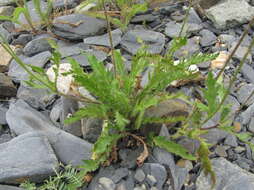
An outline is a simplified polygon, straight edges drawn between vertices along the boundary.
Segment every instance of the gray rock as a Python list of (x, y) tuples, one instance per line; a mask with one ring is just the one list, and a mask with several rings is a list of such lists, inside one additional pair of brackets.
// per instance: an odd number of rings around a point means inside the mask
[(152, 14), (145, 14), (143, 15), (136, 15), (136, 16), (132, 18), (131, 23), (137, 24), (138, 23), (149, 23), (154, 21), (159, 17)]
[[(241, 61), (243, 58), (245, 54), (248, 50), (248, 47), (246, 46), (239, 46), (239, 47), (233, 56), (233, 59), (235, 59), (239, 61)], [(246, 63), (251, 63), (252, 59), (251, 55), (249, 54), (246, 59)], [(236, 45), (237, 42), (234, 42), (232, 45), (231, 49), (229, 50), (232, 51)]]
[(32, 56), (39, 53), (46, 51), (50, 51), (52, 49), (49, 43), (48, 42), (49, 39), (52, 40), (54, 39), (51, 37), (40, 37), (35, 39), (34, 39), (28, 43), (26, 45), (23, 50), (24, 54), (27, 56)]
[(13, 14), (14, 8), (13, 6), (4, 6), (0, 7), (0, 15), (5, 16), (11, 16)]
[(218, 156), (223, 157), (227, 157), (227, 153), (225, 147), (224, 147), (220, 145), (215, 148), (215, 152)]
[(171, 179), (170, 177), (171, 184), (173, 184), (175, 190), (181, 190), (182, 187), (186, 179), (187, 179), (188, 171), (186, 168), (181, 168), (176, 165), (174, 159), (173, 155), (165, 150), (161, 149), (156, 147), (156, 148), (153, 149), (153, 155), (156, 160), (161, 164), (166, 166), (169, 170), (172, 177)]
[(248, 130), (253, 133), (254, 133), (254, 118), (252, 117), (248, 126)]
[(189, 12), (188, 21), (188, 23), (191, 23), (200, 24), (198, 25), (202, 24), (202, 20), (201, 19), (197, 13), (194, 8), (191, 8)]
[(18, 135), (23, 134), (32, 131), (37, 131), (42, 133), (47, 136), (57, 156), (62, 163), (67, 164), (71, 164), (75, 166), (82, 164), (82, 160), (90, 159), (92, 146), (91, 144), (81, 139), (63, 131), (54, 126), (50, 119), (41, 113), (32, 108), (22, 100), (19, 100), (15, 103), (10, 105), (10, 107), (6, 114), (6, 119), (10, 129), (14, 131)]
[(134, 150), (130, 149), (120, 149), (119, 152), (119, 157), (121, 161), (121, 165), (122, 167), (126, 167), (130, 169), (135, 168), (137, 165), (136, 160), (137, 158), (143, 150), (143, 148), (139, 148)]
[(250, 121), (251, 119), (254, 115), (254, 104), (253, 104), (250, 106), (244, 111), (240, 114), (240, 117), (242, 121), (241, 124), (243, 125), (247, 125)]
[(12, 97), (16, 96), (17, 90), (12, 81), (11, 78), (2, 73), (0, 73), (0, 97)]
[(250, 82), (254, 84), (254, 70), (250, 65), (246, 64), (244, 64), (241, 70), (242, 75), (243, 73), (244, 78), (245, 78)]
[(173, 38), (178, 37), (180, 33), (181, 29), (181, 24), (171, 21), (172, 22), (170, 22), (166, 24), (165, 33), (168, 37)]
[[(217, 159), (213, 159), (212, 162), (213, 168), (217, 177), (216, 184), (214, 189), (217, 190), (242, 190), (244, 186), (244, 190), (252, 190), (254, 185), (254, 175), (248, 172), (229, 162), (225, 159), (223, 158), (219, 158)], [(196, 184), (197, 190), (203, 190), (208, 188), (211, 187), (211, 182), (209, 177), (205, 176), (204, 172), (202, 172), (200, 176), (198, 178)]]
[[(142, 167), (143, 171), (145, 172), (147, 176), (149, 175), (153, 176), (156, 179), (154, 180), (152, 180), (152, 178), (149, 179), (146, 177), (145, 181), (149, 184), (149, 180), (150, 182), (154, 183), (152, 186), (154, 185), (158, 188), (159, 189), (161, 189), (165, 182), (167, 178), (167, 173), (165, 167), (163, 165), (156, 163), (144, 163), (144, 165)], [(156, 186), (155, 183), (155, 182), (156, 180)]]
[[(31, 20), (35, 28), (40, 28), (41, 24), (41, 19), (35, 8), (33, 1), (28, 1), (27, 3), (27, 7), (29, 11), (30, 17), (31, 15)], [(20, 14), (18, 21), (21, 24), (15, 24), (15, 28), (20, 29), (30, 29), (29, 25), (24, 15), (25, 14)], [(42, 11), (45, 11), (47, 8), (47, 3), (43, 1), (40, 1), (40, 6)]]
[(0, 125), (6, 125), (7, 124), (6, 117), (6, 113), (8, 109), (2, 105), (0, 103)]
[[(102, 62), (103, 61), (107, 58), (107, 54), (105, 52), (98, 50), (88, 49), (90, 50), (85, 50), (84, 53), (86, 53), (90, 55), (94, 55), (98, 60)], [(85, 67), (90, 66), (90, 64), (86, 55), (82, 54), (77, 54), (79, 55), (75, 55), (69, 56), (72, 58), (77, 61), (80, 65)], [(68, 59), (63, 59), (64, 62), (68, 62)]]
[(202, 29), (204, 30), (200, 31), (201, 38), (200, 42), (201, 46), (205, 47), (210, 46), (214, 44), (215, 44), (215, 43), (217, 39), (216, 35), (212, 32), (206, 29)]
[[(178, 59), (181, 59), (185, 57), (186, 58), (192, 55), (200, 52), (199, 38), (197, 37), (193, 37), (189, 39), (188, 40), (187, 44), (178, 50), (174, 53), (174, 57)], [(171, 44), (172, 43), (169, 43), (169, 47), (167, 48), (170, 48)]]
[(184, 147), (184, 148), (188, 150), (188, 152), (192, 154), (196, 154), (197, 151), (200, 145), (199, 141), (185, 137), (183, 137), (176, 142), (178, 143)]
[(149, 30), (141, 30), (135, 29), (137, 30), (131, 30), (126, 33), (123, 37), (121, 42), (121, 46), (128, 52), (134, 55), (135, 54), (136, 54), (141, 45), (138, 41), (138, 37), (139, 38), (143, 41), (144, 44), (148, 45), (148, 52), (152, 53), (153, 54), (157, 54), (161, 53), (164, 47), (165, 43), (165, 37), (163, 34)]
[(98, 188), (95, 189), (97, 190), (115, 190), (116, 186), (112, 180), (109, 178), (103, 177), (99, 179), (98, 184)]
[(89, 142), (94, 143), (95, 143), (99, 136), (100, 136), (102, 128), (103, 122), (101, 119), (93, 118), (86, 118), (81, 120), (81, 127), (83, 138)]
[(19, 188), (14, 186), (4, 185), (0, 185), (0, 190), (25, 190), (23, 188)]
[(80, 14), (73, 14), (69, 15), (66, 15), (55, 18), (53, 22), (52, 32), (61, 37), (64, 38), (71, 40), (80, 40), (86, 37), (92, 36), (100, 34), (105, 30), (106, 26), (106, 21), (102, 20), (92, 17)]
[(5, 143), (11, 140), (12, 138), (12, 136), (10, 134), (6, 133), (1, 135), (0, 136), (0, 144)]
[(63, 0), (65, 1), (61, 0), (54, 0), (53, 3), (53, 8), (57, 10), (62, 9), (68, 8), (69, 9), (74, 8), (79, 4), (80, 0)]
[(115, 170), (114, 174), (111, 178), (114, 183), (116, 184), (122, 179), (129, 175), (129, 170), (126, 168), (119, 168)]
[[(43, 68), (46, 63), (48, 62), (51, 57), (51, 53), (48, 51), (46, 51), (38, 54), (32, 57), (27, 57), (21, 56), (20, 59), (26, 64), (28, 64)], [(12, 60), (9, 67), (8, 75), (12, 77), (12, 78), (15, 82), (19, 82), (24, 80), (28, 80), (29, 76), (30, 75), (26, 72), (24, 70), (15, 60)]]
[(51, 175), (53, 175), (58, 168), (58, 162), (56, 157), (46, 137), (41, 134), (37, 133), (26, 133), (28, 134), (21, 135), (6, 143), (0, 145), (0, 169), (0, 182), (11, 183), (20, 183), (23, 179), (28, 179), (33, 182), (40, 182)]
[(209, 131), (206, 134), (200, 135), (208, 141), (206, 142), (212, 145), (218, 144), (219, 142), (223, 140), (227, 137), (228, 133), (222, 130), (214, 128), (214, 129), (207, 130)]
[(234, 148), (234, 151), (238, 154), (239, 154), (245, 151), (245, 147), (240, 146), (236, 146), (238, 147)]
[(146, 177), (146, 176), (142, 169), (137, 169), (137, 171), (136, 171), (134, 176), (135, 180), (136, 180), (140, 183), (144, 181)]
[(32, 34), (22, 34), (20, 35), (19, 35), (17, 39), (13, 40), (12, 44), (15, 45), (20, 45), (24, 46), (33, 39), (33, 38)]
[(56, 96), (56, 95), (51, 93), (50, 90), (46, 89), (37, 89), (28, 86), (22, 82), (18, 90), (17, 95), (18, 98), (23, 100), (27, 102), (30, 106), (37, 109), (40, 108), (44, 109), (53, 102)]
[[(1, 37), (3, 37), (4, 39), (5, 40), (9, 43), (11, 40), (12, 39), (11, 34), (4, 26), (2, 23), (0, 26), (0, 31)], [(2, 42), (2, 38), (1, 39), (0, 37), (0, 42)]]
[(151, 175), (148, 174), (146, 178), (147, 183), (150, 185), (151, 188), (153, 186), (156, 185), (157, 181), (155, 177)]
[[(89, 184), (88, 186), (88, 190), (96, 190), (98, 187), (99, 179), (103, 177), (109, 178), (113, 176), (115, 172), (115, 168), (114, 170), (113, 166), (108, 166), (110, 167), (101, 167), (99, 170), (98, 174), (96, 175), (95, 176)], [(113, 183), (112, 179), (111, 180)]]
[(238, 145), (236, 136), (229, 134), (226, 138), (224, 142), (224, 145), (228, 145), (233, 147), (237, 147), (237, 145)]
[[(111, 47), (109, 38), (109, 34), (108, 33), (100, 36), (96, 36), (90, 37), (84, 39), (84, 43), (87, 44), (103, 46)], [(115, 29), (117, 30), (113, 30), (112, 33), (113, 47), (117, 46), (121, 41), (122, 37), (122, 31), (119, 29)]]
[(212, 21), (215, 27), (219, 29), (226, 29), (230, 27), (238, 26), (238, 25), (246, 23), (252, 19), (254, 15), (254, 7), (251, 7), (246, 1), (238, 0), (225, 0), (213, 6), (207, 10), (206, 9), (206, 14), (208, 18)]
[(89, 48), (88, 46), (83, 43), (74, 44), (64, 45), (60, 43), (58, 44), (59, 48), (59, 51), (61, 55), (62, 58), (64, 58), (75, 55), (80, 55), (81, 52), (84, 52), (84, 50), (88, 50)]
[(61, 97), (62, 103), (62, 110), (60, 118), (60, 120), (62, 127), (63, 130), (69, 133), (79, 137), (82, 136), (81, 127), (81, 121), (78, 121), (74, 123), (66, 125), (65, 123), (64, 125), (64, 121), (69, 115), (73, 115), (77, 110), (78, 112), (78, 102), (74, 100), (69, 99), (64, 97)]
[[(182, 24), (180, 24), (176, 22), (170, 21), (172, 22), (170, 22), (166, 24), (165, 33), (168, 37), (173, 38), (174, 38), (178, 37), (180, 33), (182, 28)], [(189, 36), (192, 34), (196, 34), (198, 32), (203, 28), (202, 25), (194, 23), (187, 23), (184, 28), (181, 35), (182, 36), (186, 35)]]
[(236, 40), (235, 36), (228, 34), (222, 34), (218, 36), (218, 39), (223, 43), (227, 44), (228, 47), (231, 47), (232, 43), (236, 41)]
[(54, 124), (59, 125), (60, 119), (62, 112), (62, 102), (60, 97), (54, 104), (50, 112), (50, 116), (49, 114), (51, 120)]
[(254, 102), (254, 96), (253, 96), (250, 98), (249, 99), (246, 103), (246, 101), (250, 95), (254, 90), (254, 84), (245, 84), (247, 85), (243, 85), (237, 92), (237, 97), (238, 101), (242, 104), (246, 104), (244, 105), (249, 106), (253, 104)]

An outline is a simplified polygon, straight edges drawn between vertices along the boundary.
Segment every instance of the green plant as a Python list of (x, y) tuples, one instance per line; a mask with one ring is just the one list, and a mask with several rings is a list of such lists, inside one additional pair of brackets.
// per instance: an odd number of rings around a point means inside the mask
[[(196, 78), (201, 74), (195, 70), (191, 70), (190, 66), (215, 59), (218, 54), (198, 54), (183, 59), (176, 63), (173, 57), (174, 53), (187, 43), (186, 37), (178, 37), (173, 40), (171, 47), (164, 56), (158, 55), (153, 55), (147, 52), (146, 44), (132, 58), (132, 68), (130, 72), (125, 71), (124, 60), (119, 50), (112, 50), (112, 62), (114, 66), (112, 71), (105, 68), (104, 64), (96, 59), (94, 56), (87, 55), (90, 64), (93, 72), (87, 73), (74, 59), (68, 58), (72, 68), (64, 73), (59, 73), (59, 68), (61, 64), (61, 56), (56, 45), (52, 42), (50, 42), (54, 50), (52, 58), (52, 62), (54, 66), (53, 70), (55, 74), (54, 80), (50, 80), (45, 71), (38, 67), (24, 64), (4, 40), (1, 44), (13, 57), (30, 75), (30, 79), (27, 83), (36, 88), (41, 88), (46, 87), (61, 95), (70, 97), (85, 103), (85, 106), (78, 111), (71, 117), (66, 120), (66, 123), (71, 123), (86, 117), (99, 118), (103, 120), (103, 125), (101, 134), (93, 148), (93, 154), (91, 160), (84, 161), (84, 165), (80, 166), (82, 169), (78, 176), (83, 176), (90, 172), (95, 171), (100, 165), (108, 160), (114, 148), (119, 140), (128, 136), (132, 137), (144, 145), (144, 150), (137, 160), (138, 164), (142, 164), (149, 154), (147, 143), (140, 137), (136, 133), (148, 123), (171, 123), (180, 122), (180, 126), (175, 128), (176, 132), (170, 139), (156, 135), (150, 136), (151, 140), (150, 146), (156, 145), (185, 159), (200, 161), (206, 173), (210, 175), (215, 185), (215, 175), (212, 169), (209, 157), (209, 150), (210, 146), (201, 135), (205, 133), (211, 128), (216, 127), (227, 131), (233, 133), (231, 123), (228, 119), (229, 111), (228, 105), (223, 105), (226, 99), (234, 82), (254, 44), (254, 38), (249, 46), (248, 50), (244, 56), (232, 77), (229, 87), (226, 90), (223, 85), (223, 70), (216, 76), (210, 71), (204, 83), (202, 90), (201, 98), (193, 102), (181, 94), (170, 94), (165, 90), (172, 82), (184, 80), (191, 80)], [(162, 118), (148, 118), (145, 113), (148, 109), (166, 100), (172, 100), (175, 99), (181, 99), (189, 104), (193, 111), (186, 117), (180, 117), (174, 116)], [(59, 91), (57, 78), (62, 75), (73, 77), (75, 85), (84, 87), (92, 96), (85, 96), (77, 92), (74, 97)], [(197, 155), (192, 155), (183, 147), (176, 143), (176, 139), (183, 136), (200, 141), (200, 145)], [(205, 129), (202, 128), (204, 124), (215, 116), (216, 113), (221, 113), (219, 123), (215, 126)], [(148, 83), (144, 86), (141, 85), (141, 81), (142, 73), (149, 67), (149, 74)], [(240, 140), (247, 141), (244, 135), (237, 135)], [(51, 179), (52, 185), (57, 184), (57, 180)], [(238, 43), (240, 44), (247, 32), (246, 31)], [(107, 12), (104, 6), (105, 16), (107, 19)], [(110, 24), (108, 29), (111, 37)]]
[(56, 176), (51, 177), (47, 180), (45, 181), (43, 185), (37, 187), (35, 184), (28, 181), (24, 182), (19, 186), (27, 190), (76, 190), (83, 185), (83, 180), (82, 176), (79, 175), (76, 169), (69, 165), (67, 166), (65, 166), (62, 171), (58, 172), (56, 172)]
[[(137, 13), (144, 12), (146, 11), (148, 7), (148, 3), (141, 3), (143, 4), (136, 3), (136, 0), (89, 0), (81, 3), (80, 7), (79, 5), (79, 10), (83, 10), (81, 9), (85, 7), (90, 5), (88, 4), (94, 4), (95, 6), (92, 11), (85, 11), (85, 15), (86, 14), (96, 17), (102, 18), (107, 20), (118, 27), (123, 28), (121, 29), (125, 30), (131, 20)], [(105, 4), (105, 3), (109, 4), (109, 6), (114, 10), (112, 11), (106, 11)]]
[[(27, 0), (20, 0), (22, 1), (16, 0), (16, 4), (17, 6), (14, 11), (12, 15), (13, 16), (6, 16), (0, 15), (0, 20), (5, 20), (10, 21), (14, 23), (19, 24), (25, 29), (29, 28), (30, 29), (34, 32), (36, 32), (36, 25), (41, 25), (50, 26), (50, 14), (52, 10), (52, 0), (48, 0), (47, 3), (47, 7), (46, 11), (41, 10), (41, 4), (40, 0), (33, 0), (33, 1), (35, 8), (36, 11), (40, 17), (41, 21), (40, 23), (33, 23), (33, 21), (30, 14), (30, 11), (27, 5)], [(23, 25), (19, 22), (19, 18), (21, 14), (23, 14), (29, 26)]]

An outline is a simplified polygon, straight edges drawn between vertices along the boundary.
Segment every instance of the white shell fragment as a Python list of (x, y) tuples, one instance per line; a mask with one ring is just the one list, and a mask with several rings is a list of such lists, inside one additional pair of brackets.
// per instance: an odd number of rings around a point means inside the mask
[[(57, 81), (56, 80), (57, 86), (57, 90), (61, 93), (65, 94), (66, 95), (70, 92), (72, 84), (74, 81), (74, 79), (72, 75), (71, 74), (65, 75), (62, 74), (69, 72), (70, 70), (71, 72), (71, 64), (67, 63), (61, 63), (59, 67)], [(57, 68), (55, 64), (48, 69), (46, 73), (50, 81), (55, 82), (56, 72), (53, 70)]]

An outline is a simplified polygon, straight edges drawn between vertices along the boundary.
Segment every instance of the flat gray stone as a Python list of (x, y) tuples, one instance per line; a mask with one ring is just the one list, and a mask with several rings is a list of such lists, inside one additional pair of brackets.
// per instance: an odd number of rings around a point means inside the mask
[[(81, 54), (71, 55), (70, 57), (77, 61), (80, 65), (85, 67), (90, 66), (90, 63), (89, 62), (86, 53), (87, 54), (90, 55), (94, 55), (98, 60), (102, 62), (103, 61), (107, 58), (107, 53), (104, 52), (104, 51), (89, 49), (83, 51), (85, 54)], [(66, 58), (62, 60), (65, 62), (68, 62), (68, 59)]]
[(180, 33), (181, 29), (181, 24), (171, 21), (172, 22), (170, 22), (166, 24), (165, 33), (168, 37), (173, 38), (178, 37)]
[[(49, 61), (51, 57), (51, 53), (48, 51), (46, 51), (38, 54), (32, 57), (30, 57), (20, 56), (20, 59), (26, 64), (28, 64), (43, 68), (45, 64)], [(9, 67), (8, 75), (12, 77), (12, 78), (15, 82), (19, 82), (24, 80), (28, 80), (29, 78), (29, 74), (26, 72), (24, 70), (15, 60), (12, 60)]]
[[(245, 46), (239, 46), (239, 47), (233, 56), (233, 59), (240, 61), (244, 58), (244, 56), (248, 50), (248, 46), (249, 44)], [(249, 53), (246, 59), (246, 63), (251, 63), (252, 59), (251, 53), (250, 55)], [(233, 42), (232, 47), (231, 46), (230, 51), (233, 51), (234, 47), (236, 46), (237, 42)]]
[(93, 118), (86, 118), (81, 120), (83, 121), (81, 122), (82, 126), (81, 127), (83, 138), (89, 142), (94, 143), (95, 143), (99, 136), (100, 136), (102, 128), (103, 122), (101, 119)]
[[(171, 183), (174, 187), (175, 190), (181, 190), (182, 186), (183, 186), (188, 174), (188, 170), (185, 168), (181, 168), (176, 165), (174, 160), (174, 156), (170, 153), (163, 149), (157, 147), (153, 149), (153, 155), (157, 162), (163, 165), (166, 165), (168, 169), (169, 169), (172, 176), (170, 179)], [(160, 186), (155, 186), (158, 187)]]
[[(41, 24), (41, 19), (35, 8), (33, 1), (29, 1), (28, 0), (27, 5), (29, 11), (29, 15), (30, 14), (33, 25), (36, 28), (40, 28), (40, 27), (42, 23)], [(20, 15), (18, 19), (18, 21), (22, 24), (15, 24), (15, 28), (20, 29), (32, 29), (29, 26), (27, 21), (24, 15), (25, 14), (20, 14)], [(43, 1), (40, 1), (41, 9), (43, 11), (45, 11), (47, 8), (47, 3)]]
[(69, 9), (74, 8), (80, 3), (80, 0), (53, 0), (53, 8), (57, 10), (67, 8)]
[(54, 175), (56, 169), (58, 171), (58, 162), (53, 150), (50, 145), (46, 137), (39, 133), (34, 132), (21, 135), (6, 143), (0, 144), (0, 182), (11, 183), (21, 183), (25, 178), (33, 182), (40, 182), (51, 175)]
[(14, 186), (4, 185), (0, 185), (0, 190), (25, 190), (23, 188), (19, 188)]
[(26, 45), (23, 49), (24, 54), (27, 56), (32, 56), (45, 51), (51, 51), (52, 48), (51, 47), (49, 43), (48, 42), (49, 39), (52, 40), (54, 39), (51, 37), (41, 37), (39, 38), (33, 39), (33, 40), (26, 44)]
[(78, 121), (74, 123), (68, 125), (64, 124), (64, 120), (70, 115), (74, 114), (79, 109), (78, 102), (74, 100), (69, 99), (64, 97), (61, 97), (61, 114), (60, 118), (61, 126), (62, 126), (61, 128), (65, 131), (76, 136), (80, 137), (82, 136), (81, 127), (81, 121)]
[(69, 14), (71, 15), (66, 15), (58, 17), (53, 20), (53, 23), (52, 32), (58, 36), (71, 40), (80, 40), (85, 38), (91, 36), (102, 34), (106, 27), (106, 21), (92, 17), (81, 14)]
[(244, 64), (241, 70), (242, 75), (243, 73), (244, 78), (245, 78), (250, 82), (254, 84), (254, 70), (250, 65), (246, 64)]
[[(102, 46), (111, 47), (109, 38), (109, 34), (108, 33), (100, 36), (96, 36), (85, 38), (84, 41), (85, 44), (96, 45)], [(113, 30), (111, 34), (112, 34), (113, 47), (117, 46), (121, 41), (122, 37), (122, 31), (119, 29), (115, 29), (117, 30)]]
[(6, 125), (7, 124), (6, 117), (6, 113), (8, 109), (2, 105), (0, 103), (0, 125)]
[(248, 129), (250, 132), (254, 133), (254, 118), (252, 117), (249, 124)]
[(33, 131), (37, 131), (43, 133), (49, 140), (58, 158), (62, 163), (67, 164), (71, 164), (75, 166), (82, 164), (82, 160), (90, 159), (92, 146), (91, 144), (58, 128), (51, 122), (49, 118), (44, 115), (36, 110), (32, 108), (26, 103), (22, 100), (19, 100), (15, 103), (11, 104), (9, 109), (6, 114), (6, 119), (9, 126), (11, 130), (12, 130), (18, 135)]
[(247, 84), (243, 86), (237, 91), (237, 98), (240, 103), (243, 104), (245, 103), (246, 106), (249, 106), (253, 104), (254, 102), (254, 96), (253, 96), (250, 98), (249, 99), (246, 103), (246, 101), (250, 95), (254, 90), (254, 84)]
[[(216, 180), (215, 190), (242, 190), (244, 187), (244, 190), (253, 190), (254, 182), (254, 174), (250, 173), (231, 163), (225, 159), (223, 158), (212, 159), (213, 170), (214, 170), (217, 177)], [(198, 178), (196, 184), (197, 190), (201, 190), (208, 189), (211, 187), (211, 183), (210, 178), (204, 175), (203, 171), (200, 176)]]
[(37, 89), (28, 86), (22, 82), (18, 90), (17, 95), (18, 98), (23, 100), (27, 102), (30, 106), (36, 109), (42, 108), (43, 109), (44, 109), (53, 102), (56, 96), (56, 95), (51, 93), (50, 90), (46, 89)]
[(79, 43), (77, 44), (70, 44), (68, 45), (58, 44), (59, 47), (59, 51), (62, 57), (63, 58), (64, 58), (75, 55), (80, 55), (81, 52), (85, 52), (84, 51), (89, 49), (89, 47), (83, 43)]
[(156, 32), (149, 30), (141, 30), (137, 29), (135, 30), (131, 30), (126, 33), (123, 37), (121, 43), (122, 48), (133, 55), (137, 53), (138, 49), (142, 46), (139, 42), (138, 44), (138, 38), (140, 38), (143, 42), (144, 44), (148, 45), (148, 52), (152, 53), (153, 54), (157, 54), (161, 53), (164, 47), (165, 43), (165, 37), (162, 33)]
[[(174, 57), (178, 59), (187, 58), (194, 54), (199, 53), (200, 51), (199, 38), (197, 37), (193, 37), (189, 39), (188, 40), (186, 45), (182, 47), (174, 53)], [(170, 48), (171, 44), (170, 42), (168, 48)]]
[(251, 105), (244, 111), (240, 114), (240, 118), (242, 119), (241, 124), (245, 125), (249, 123), (251, 119), (254, 115), (254, 104)]
[[(2, 36), (4, 39), (4, 40), (8, 42), (8, 44), (11, 40), (11, 33), (9, 33), (7, 29), (2, 25), (4, 24), (1, 24), (0, 26), (0, 30), (1, 38)], [(2, 37), (1, 39), (0, 38), (0, 42), (2, 42)]]
[(210, 46), (214, 44), (215, 44), (215, 43), (217, 39), (216, 35), (212, 32), (206, 29), (202, 29), (204, 30), (200, 31), (201, 38), (200, 42), (201, 46), (205, 47)]
[(219, 29), (226, 29), (230, 27), (233, 27), (237, 26), (241, 24), (248, 23), (254, 16), (254, 7), (250, 6), (246, 1), (240, 0), (224, 0), (219, 3), (206, 10), (206, 14), (208, 18), (212, 21), (215, 27)]

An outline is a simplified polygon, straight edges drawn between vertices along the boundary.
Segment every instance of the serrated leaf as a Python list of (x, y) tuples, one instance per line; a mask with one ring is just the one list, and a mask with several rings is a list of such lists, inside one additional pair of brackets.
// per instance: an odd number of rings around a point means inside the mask
[(212, 189), (215, 186), (216, 182), (216, 176), (212, 168), (212, 166), (211, 162), (209, 158), (210, 151), (209, 150), (208, 144), (203, 141), (201, 141), (200, 144), (200, 146), (198, 150), (199, 159), (202, 165), (202, 167), (204, 170), (205, 175), (209, 175), (208, 174), (211, 176), (212, 184)]
[(116, 112), (115, 119), (117, 128), (121, 131), (123, 131), (125, 128), (127, 124), (129, 124), (130, 121), (122, 116), (119, 112)]
[(169, 140), (166, 137), (162, 136), (158, 136), (153, 138), (153, 143), (154, 141), (155, 145), (166, 150), (183, 158), (189, 160), (196, 160), (196, 157), (188, 153), (188, 150), (187, 150), (181, 145)]
[(99, 137), (99, 138), (94, 145), (93, 149), (93, 153), (98, 156), (98, 155), (102, 154), (106, 152), (106, 153), (110, 151), (111, 146), (113, 146), (116, 142), (121, 136), (122, 135), (116, 134), (110, 134), (112, 135), (104, 136)]

